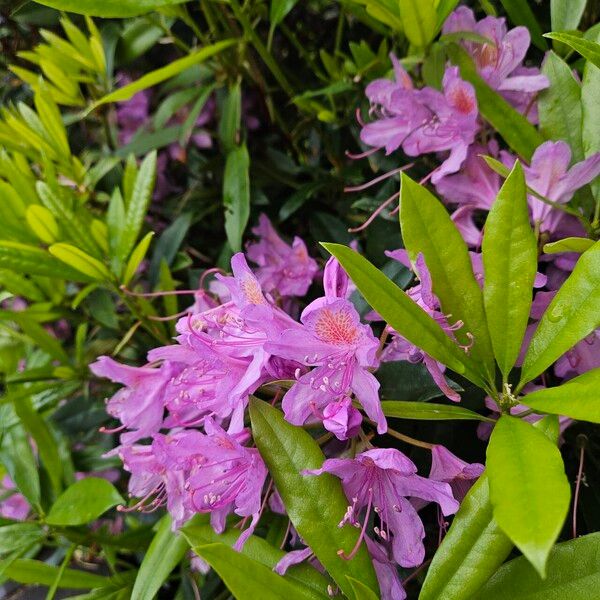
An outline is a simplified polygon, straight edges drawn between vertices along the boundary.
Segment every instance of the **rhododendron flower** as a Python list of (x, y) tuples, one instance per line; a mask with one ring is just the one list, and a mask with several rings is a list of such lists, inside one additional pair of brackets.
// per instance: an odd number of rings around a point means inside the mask
[(121, 364), (106, 356), (100, 356), (96, 362), (90, 365), (90, 369), (97, 377), (104, 377), (127, 386), (117, 391), (107, 404), (107, 412), (122, 423), (122, 428), (135, 430), (121, 434), (121, 444), (131, 444), (138, 440), (156, 433), (162, 427), (165, 404), (165, 387), (177, 372), (177, 368), (173, 363), (165, 362), (159, 367), (134, 367)]
[(368, 549), (373, 561), (373, 565), (379, 584), (381, 600), (405, 600), (406, 594), (399, 576), (396, 564), (384, 546), (367, 536), (364, 537)]
[(477, 463), (467, 463), (456, 456), (443, 446), (439, 445), (434, 445), (432, 449), (432, 461), (429, 478), (437, 481), (446, 482), (450, 484), (454, 498), (458, 501), (462, 501), (471, 487), (474, 483), (484, 471), (484, 465)]
[(290, 246), (280, 238), (266, 215), (262, 213), (259, 218), (259, 225), (252, 230), (259, 240), (248, 245), (246, 252), (247, 257), (259, 266), (256, 272), (256, 277), (265, 291), (270, 292), (276, 292), (282, 296), (302, 296), (306, 294), (318, 269), (316, 261), (309, 256), (306, 246), (303, 240), (296, 236)]
[(522, 64), (530, 44), (530, 35), (528, 29), (522, 26), (507, 30), (505, 19), (488, 16), (479, 21), (475, 20), (473, 11), (469, 8), (460, 6), (447, 18), (442, 30), (444, 34), (459, 32), (473, 32), (491, 41), (483, 43), (469, 39), (461, 41), (462, 46), (469, 52), (473, 59), (479, 74), (492, 88), (506, 94), (507, 99), (517, 106), (525, 109), (531, 105), (533, 94), (548, 87), (550, 81), (536, 69), (523, 69)]
[(325, 406), (353, 393), (369, 417), (377, 422), (378, 432), (383, 433), (388, 429), (378, 396), (379, 383), (368, 369), (376, 367), (378, 363), (377, 355), (378, 343), (369, 326), (361, 324), (359, 316), (352, 304), (344, 299), (332, 299), (325, 304), (319, 299), (304, 310), (301, 317), (302, 325), (296, 325), (286, 330), (279, 336), (266, 344), (267, 351), (315, 368), (298, 378), (296, 382), (284, 397), (282, 405), (286, 419), (293, 424), (302, 425), (312, 416), (320, 417), (320, 412)]
[(235, 544), (236, 549), (240, 549), (257, 524), (260, 512), (262, 491), (267, 474), (267, 470), (257, 449), (242, 446), (249, 436), (245, 431), (231, 436), (208, 417), (205, 422), (205, 434), (191, 430), (178, 432), (167, 436), (156, 436), (152, 450), (163, 460), (167, 473), (177, 473), (184, 484), (174, 492), (181, 495), (183, 513), (211, 513), (211, 524), (217, 533), (222, 533), (225, 529), (227, 515), (233, 512), (242, 517), (251, 517), (251, 524), (244, 531)]
[(304, 472), (311, 475), (319, 475), (325, 472), (330, 473), (340, 478), (346, 495), (351, 502), (340, 524), (359, 525), (360, 512), (365, 509), (361, 526), (361, 534), (354, 549), (347, 556), (342, 549), (339, 553), (349, 559), (354, 555), (365, 535), (372, 510), (379, 523), (373, 530), (383, 541), (390, 541), (394, 560), (403, 567), (419, 566), (424, 560), (425, 551), (422, 540), (425, 536), (423, 525), (417, 513), (408, 498), (418, 498), (438, 503), (445, 516), (455, 513), (459, 505), (454, 498), (449, 484), (428, 479), (418, 476), (415, 464), (397, 449), (388, 448), (369, 450), (358, 455), (353, 459), (326, 459), (321, 469)]
[(6, 475), (0, 480), (0, 517), (20, 521), (25, 520), (30, 512), (30, 505), (26, 498), (16, 490), (16, 487), (10, 476)]
[[(119, 130), (119, 142), (122, 146), (128, 144), (136, 133), (147, 124), (149, 118), (150, 98), (150, 91), (146, 89), (138, 92), (129, 99), (118, 103), (116, 109), (117, 123)], [(123, 86), (133, 83), (131, 77), (121, 72), (118, 76), (119, 83)]]

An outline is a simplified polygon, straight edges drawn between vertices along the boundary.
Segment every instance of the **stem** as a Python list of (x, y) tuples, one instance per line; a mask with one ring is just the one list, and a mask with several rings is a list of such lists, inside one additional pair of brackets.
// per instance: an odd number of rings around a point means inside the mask
[(69, 563), (76, 547), (73, 543), (69, 548), (61, 564), (58, 572), (55, 579), (46, 596), (46, 600), (53, 600), (65, 570)]
[[(389, 428), (386, 433), (391, 436), (397, 439), (414, 446), (430, 450), (432, 450), (435, 444), (433, 444), (416, 439), (401, 433), (393, 429)], [(369, 419), (368, 418), (368, 422), (373, 425), (376, 426), (375, 422)]]
[(576, 482), (573, 505), (573, 509), (572, 528), (573, 538), (577, 538), (577, 510), (584, 463), (585, 449), (587, 441), (586, 436), (580, 435), (577, 439), (580, 446), (580, 453), (578, 473), (577, 472)]

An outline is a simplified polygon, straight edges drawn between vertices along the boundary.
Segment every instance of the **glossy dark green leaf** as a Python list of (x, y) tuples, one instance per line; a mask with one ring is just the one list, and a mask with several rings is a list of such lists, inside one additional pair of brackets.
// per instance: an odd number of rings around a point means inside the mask
[(597, 67), (600, 68), (600, 44), (586, 39), (578, 35), (567, 32), (551, 32), (543, 35), (545, 37), (564, 43), (577, 52)]
[(0, 527), (0, 555), (2, 555), (31, 546), (45, 538), (45, 533), (41, 527), (35, 523), (18, 523), (7, 525)]
[(352, 577), (348, 576), (348, 580), (354, 592), (355, 596), (358, 600), (378, 600), (380, 597), (376, 594), (368, 587), (358, 580)]
[(281, 412), (262, 401), (252, 398), (250, 404), (250, 413), (254, 440), (267, 466), (292, 522), (299, 534), (311, 548), (319, 560), (344, 593), (352, 598), (354, 594), (346, 577), (350, 575), (360, 580), (372, 590), (378, 590), (377, 582), (370, 557), (364, 544), (351, 561), (340, 558), (336, 551), (342, 549), (348, 552), (354, 547), (359, 533), (355, 528), (337, 527), (346, 510), (348, 503), (338, 479), (328, 474), (317, 476), (303, 475), (303, 470), (320, 468), (324, 460), (324, 456), (317, 444), (307, 432), (286, 422)]
[(88, 477), (74, 483), (61, 494), (52, 506), (46, 519), (49, 524), (63, 526), (73, 526), (86, 524), (97, 518), (111, 508), (123, 502), (123, 499), (111, 483), (104, 479), (93, 477)]
[(550, 140), (563, 140), (571, 146), (573, 163), (583, 160), (582, 135), (581, 83), (575, 78), (572, 68), (554, 52), (551, 51), (546, 55), (541, 72), (549, 79), (550, 86), (538, 95), (538, 109), (541, 133)]
[(537, 242), (530, 225), (524, 174), (520, 164), (517, 160), (513, 169), (500, 190), (486, 220), (483, 242), (484, 289), (483, 296), (489, 331), (496, 360), (502, 373), (507, 376), (518, 358), (529, 317), (533, 297), (532, 290), (537, 268)]
[(500, 1), (513, 25), (522, 25), (528, 28), (532, 41), (537, 47), (543, 51), (547, 50), (547, 44), (542, 34), (542, 30), (527, 0), (500, 0)]
[[(529, 162), (534, 151), (545, 140), (531, 123), (496, 92), (490, 88), (478, 74), (471, 58), (464, 50), (456, 45), (448, 47), (453, 64), (459, 66), (462, 78), (471, 83), (475, 89), (480, 113), (504, 139), (515, 152)], [(521, 0), (517, 0), (520, 4), (524, 4)]]
[(540, 374), (563, 354), (600, 325), (600, 242), (596, 242), (593, 247), (582, 254), (571, 274), (554, 297), (538, 324), (530, 343), (523, 364), (520, 387)]
[[(237, 529), (230, 529), (221, 534), (217, 534), (209, 524), (186, 524), (181, 531), (193, 549), (210, 544), (221, 543), (231, 547), (235, 544), (241, 532)], [(331, 580), (306, 562), (290, 567), (286, 572), (285, 577), (296, 581), (303, 586), (311, 589), (318, 598), (328, 598), (327, 586), (331, 584)], [(269, 544), (266, 540), (252, 534), (244, 544), (241, 552), (249, 558), (262, 564), (271, 569), (285, 556), (285, 552)]]
[(477, 362), (481, 374), (489, 379), (493, 376), (493, 354), (486, 321), (482, 291), (474, 276), (468, 249), (460, 233), (452, 221), (445, 207), (424, 187), (418, 184), (402, 172), (401, 181), (400, 218), (404, 244), (413, 263), (417, 258), (418, 254), (422, 253), (432, 279), (433, 291), (438, 298), (444, 313), (451, 316), (449, 319), (452, 324), (460, 320), (464, 325), (453, 333), (462, 345), (471, 346), (468, 356)]
[(600, 367), (589, 371), (557, 387), (545, 388), (531, 393), (519, 399), (523, 404), (540, 412), (566, 416), (575, 419), (588, 421), (600, 424)]
[(166, 514), (158, 523), (156, 534), (146, 552), (136, 578), (130, 600), (145, 600), (149, 598), (153, 599), (170, 574), (184, 557), (189, 548), (187, 540), (180, 533), (172, 531), (172, 521), (170, 515)]
[(564, 238), (555, 242), (548, 243), (543, 246), (544, 253), (548, 254), (552, 254), (566, 252), (575, 252), (581, 254), (593, 246), (594, 242), (592, 239), (579, 237), (567, 237), (569, 238)]
[(541, 576), (545, 576), (548, 555), (561, 530), (568, 511), (571, 491), (559, 450), (543, 433), (521, 419), (503, 415), (494, 427), (487, 450), (486, 469), (494, 518), (500, 527), (532, 564)]
[(504, 561), (511, 551), (513, 544), (494, 521), (492, 507), (489, 501), (488, 481), (485, 472), (471, 489), (462, 502), (459, 511), (454, 517), (450, 528), (434, 556), (421, 591), (420, 600), (467, 600), (482, 586)]
[(522, 557), (512, 560), (501, 567), (472, 600), (504, 600), (508, 597), (512, 600), (589, 600), (597, 596), (600, 585), (600, 571), (598, 567), (598, 549), (600, 545), (600, 533), (594, 533), (555, 545), (549, 556), (547, 566), (548, 574), (546, 579), (542, 579), (526, 559)]
[(228, 153), (236, 148), (239, 142), (241, 123), (242, 106), (241, 103), (241, 85), (237, 83), (229, 88), (227, 95), (223, 102), (221, 117), (219, 123), (219, 137), (226, 153)]
[(382, 401), (381, 406), (384, 413), (387, 417), (418, 420), (475, 420), (491, 422), (496, 422), (484, 416), (457, 405), (453, 405), (437, 404), (426, 402), (394, 401)]
[[(59, 571), (59, 567), (56, 567), (37, 560), (23, 558), (16, 560), (6, 568), (4, 575), (10, 579), (19, 583), (26, 584), (36, 584), (49, 586), (53, 584)], [(71, 569), (65, 569), (61, 578), (61, 584), (63, 588), (78, 589), (88, 589), (105, 586), (110, 580), (105, 577), (79, 570)]]
[(249, 173), (250, 159), (246, 145), (242, 144), (228, 153), (226, 161), (223, 184), (223, 203), (225, 211), (225, 229), (231, 249), (235, 252), (240, 252), (242, 237), (248, 221), (250, 212), (250, 186)]
[(260, 562), (254, 560), (222, 543), (216, 543), (197, 547), (194, 550), (211, 565), (237, 600), (254, 600), (258, 598), (269, 600), (280, 600), (284, 598), (303, 600), (315, 600), (322, 599), (323, 595), (317, 595), (311, 590), (293, 580), (280, 576)]
[(446, 335), (437, 322), (418, 306), (412, 299), (366, 259), (349, 248), (338, 244), (322, 244), (330, 253), (336, 257), (366, 300), (389, 325), (404, 337), (440, 362), (478, 384), (482, 380), (470, 366), (465, 355), (450, 338)]

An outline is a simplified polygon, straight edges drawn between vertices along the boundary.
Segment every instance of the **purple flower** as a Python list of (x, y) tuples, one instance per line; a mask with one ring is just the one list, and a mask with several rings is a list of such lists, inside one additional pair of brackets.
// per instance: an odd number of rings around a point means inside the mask
[(380, 404), (378, 394), (379, 383), (368, 369), (376, 367), (378, 363), (377, 355), (378, 343), (369, 326), (361, 324), (359, 316), (352, 304), (344, 299), (316, 299), (301, 315), (302, 324), (289, 328), (266, 344), (267, 351), (315, 368), (301, 376), (299, 370), (296, 382), (283, 398), (282, 406), (286, 419), (293, 424), (302, 425), (313, 415), (320, 419), (320, 411), (329, 404), (340, 400), (353, 393), (369, 417), (377, 423), (378, 432), (383, 433), (388, 429)]
[(489, 39), (490, 43), (482, 43), (470, 40), (460, 42), (473, 58), (478, 72), (491, 88), (507, 95), (507, 99), (523, 109), (530, 105), (535, 94), (549, 85), (548, 79), (536, 69), (523, 69), (522, 64), (530, 44), (530, 34), (526, 27), (520, 26), (507, 31), (505, 19), (488, 16), (480, 21), (476, 21), (472, 10), (463, 6), (455, 10), (447, 19), (443, 27), (443, 34), (458, 32), (473, 32)]
[(282, 296), (302, 296), (306, 294), (318, 269), (316, 261), (309, 256), (305, 243), (298, 237), (294, 237), (291, 247), (281, 239), (264, 213), (259, 216), (259, 225), (252, 230), (259, 240), (248, 245), (246, 254), (250, 260), (259, 265), (256, 276), (263, 288), (268, 292), (277, 292)]
[(446, 482), (450, 484), (454, 498), (458, 501), (461, 502), (471, 487), (482, 473), (484, 469), (484, 465), (477, 463), (469, 464), (457, 457), (443, 446), (439, 445), (434, 445), (432, 449), (432, 463), (429, 478), (437, 481)]
[[(438, 503), (444, 515), (454, 514), (460, 504), (452, 497), (451, 485), (417, 476), (417, 466), (398, 450), (389, 448), (369, 450), (358, 455), (353, 459), (327, 459), (321, 469), (305, 472), (313, 476), (328, 472), (340, 478), (346, 495), (351, 502), (339, 526), (349, 523), (361, 527), (361, 534), (354, 549), (347, 556), (342, 549), (339, 554), (348, 558), (353, 557), (365, 535), (372, 510), (379, 525), (374, 527), (374, 532), (384, 541), (390, 541), (394, 560), (403, 567), (412, 567), (420, 565), (424, 559), (425, 550), (422, 541), (425, 536), (423, 525), (417, 513), (407, 498), (418, 498)], [(365, 511), (362, 523), (358, 522), (363, 507)]]
[(326, 430), (331, 431), (339, 440), (345, 440), (357, 435), (362, 421), (362, 417), (359, 411), (352, 406), (352, 402), (350, 398), (346, 396), (325, 406), (323, 410), (323, 424)]
[(122, 434), (120, 443), (129, 444), (158, 432), (162, 425), (165, 403), (165, 387), (178, 370), (173, 364), (166, 362), (159, 367), (133, 367), (121, 364), (106, 356), (100, 356), (96, 362), (90, 365), (90, 369), (97, 377), (104, 377), (124, 385), (107, 403), (107, 412), (122, 423), (121, 429), (126, 428), (135, 430)]
[(26, 519), (30, 511), (30, 506), (26, 498), (16, 490), (16, 486), (9, 476), (5, 475), (0, 481), (0, 516), (4, 518), (18, 521), (22, 521)]
[(375, 571), (379, 584), (381, 600), (403, 600), (407, 597), (399, 577), (396, 564), (392, 558), (390, 558), (388, 550), (381, 544), (366, 536), (365, 541), (370, 554), (372, 558)]
[[(135, 134), (147, 124), (149, 116), (150, 94), (150, 90), (144, 90), (137, 93), (130, 99), (119, 103), (116, 110), (117, 122), (119, 129), (119, 144), (124, 145), (129, 143)], [(119, 82), (124, 86), (132, 82), (132, 78), (122, 73), (118, 75)]]

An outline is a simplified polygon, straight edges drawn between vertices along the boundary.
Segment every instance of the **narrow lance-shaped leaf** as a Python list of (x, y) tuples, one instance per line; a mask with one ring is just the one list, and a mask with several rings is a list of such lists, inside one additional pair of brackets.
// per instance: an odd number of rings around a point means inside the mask
[(382, 412), (388, 417), (417, 420), (475, 420), (491, 422), (496, 422), (491, 419), (460, 406), (441, 404), (436, 404), (428, 402), (400, 401), (381, 401)]
[(428, 45), (433, 38), (436, 32), (436, 27), (437, 15), (435, 6), (437, 3), (432, 0), (422, 0), (416, 3), (412, 0), (399, 0), (400, 14), (402, 21), (405, 34), (411, 43), (418, 47), (422, 48)]
[(478, 363), (478, 368), (481, 374), (491, 379), (494, 370), (492, 349), (488, 331), (481, 289), (475, 278), (468, 249), (460, 233), (452, 221), (445, 207), (426, 189), (402, 173), (401, 182), (400, 219), (404, 243), (412, 261), (416, 261), (418, 254), (422, 253), (432, 279), (433, 291), (439, 300), (443, 311), (448, 316), (451, 323), (461, 321), (464, 325), (453, 333), (462, 345), (470, 347), (469, 358)]
[(149, 232), (142, 239), (134, 249), (130, 257), (126, 266), (123, 278), (123, 283), (126, 287), (133, 278), (138, 268), (146, 255), (149, 246), (155, 232)]
[(110, 273), (103, 263), (73, 245), (64, 243), (56, 243), (49, 247), (50, 254), (74, 269), (85, 275), (91, 279), (99, 281), (108, 281), (112, 278)]
[(558, 544), (550, 552), (547, 565), (548, 574), (546, 579), (541, 579), (539, 575), (524, 557), (517, 558), (503, 565), (493, 576), (472, 600), (504, 600), (508, 597), (512, 600), (588, 600), (597, 596), (600, 585), (600, 572), (598, 568), (598, 549), (600, 545), (600, 533), (594, 533)]
[(551, 26), (553, 31), (570, 30), (576, 30), (578, 26), (586, 6), (587, 0), (551, 0), (550, 4), (551, 22)]
[[(600, 69), (590, 62), (586, 62), (583, 73), (582, 87), (581, 92), (582, 116), (582, 144), (585, 159), (600, 151), (600, 102), (597, 101), (600, 96)], [(596, 203), (600, 204), (600, 180), (597, 179), (590, 184)], [(595, 41), (600, 40), (600, 32), (597, 32)]]
[(471, 58), (462, 48), (456, 45), (450, 45), (449, 51), (453, 63), (459, 66), (462, 78), (471, 83), (475, 88), (480, 113), (504, 139), (517, 154), (529, 161), (535, 150), (544, 140), (534, 126), (495, 91), (490, 88), (487, 84), (478, 74)]
[(600, 240), (594, 246), (582, 254), (573, 271), (554, 297), (538, 324), (524, 359), (519, 388), (536, 377), (567, 351), (600, 325)]
[(595, 368), (557, 387), (545, 388), (531, 393), (519, 399), (521, 403), (540, 412), (565, 416), (575, 419), (588, 421), (600, 424), (600, 368)]
[(548, 254), (552, 254), (566, 252), (575, 252), (580, 254), (591, 248), (594, 244), (594, 240), (588, 238), (576, 237), (568, 237), (557, 241), (548, 243), (543, 246), (544, 253)]
[(528, 322), (532, 301), (532, 290), (537, 268), (537, 246), (535, 236), (530, 226), (524, 174), (520, 164), (517, 160), (513, 169), (503, 185), (487, 217), (483, 241), (484, 289), (484, 302), (489, 331), (496, 360), (503, 374), (507, 376), (517, 359)]
[(290, 519), (298, 532), (343, 592), (350, 598), (354, 597), (351, 586), (347, 579), (348, 575), (359, 579), (372, 590), (377, 590), (378, 586), (370, 557), (363, 543), (351, 561), (344, 560), (336, 553), (341, 549), (349, 551), (357, 542), (358, 530), (347, 527), (337, 527), (345, 513), (348, 503), (338, 479), (328, 474), (317, 476), (302, 475), (304, 470), (320, 468), (324, 460), (323, 454), (317, 444), (307, 432), (286, 422), (281, 412), (262, 401), (252, 398), (250, 402), (250, 413), (254, 440), (266, 464), (283, 501)]
[(221, 543), (215, 543), (194, 548), (196, 552), (211, 565), (237, 600), (254, 600), (259, 597), (268, 600), (279, 600), (283, 598), (291, 598), (301, 600), (324, 600), (324, 596), (301, 584), (292, 579), (280, 576), (267, 566), (244, 555)]
[(523, 0), (500, 0), (511, 22), (515, 25), (522, 25), (528, 28), (532, 38), (532, 42), (542, 51), (546, 51), (548, 46), (542, 34), (542, 30), (528, 2)]
[(561, 530), (568, 510), (570, 498), (570, 486), (565, 474), (563, 461), (557, 446), (530, 424), (520, 419), (503, 415), (495, 426), (488, 445), (486, 468), (490, 489), (490, 499), (494, 509), (494, 518), (500, 527), (528, 559), (541, 576), (545, 576), (548, 555)]
[(249, 168), (250, 160), (246, 145), (243, 144), (228, 153), (226, 161), (223, 185), (223, 201), (225, 212), (225, 229), (230, 246), (234, 252), (240, 252), (243, 233), (248, 222), (250, 211), (250, 191)]
[(401, 289), (364, 257), (347, 247), (337, 244), (322, 244), (340, 263), (366, 300), (394, 330), (435, 359), (478, 384), (482, 383), (482, 379), (471, 366), (465, 355), (445, 333), (438, 324)]
[(564, 43), (577, 52), (600, 69), (600, 44), (586, 39), (580, 36), (566, 32), (551, 32), (543, 35), (545, 37)]

